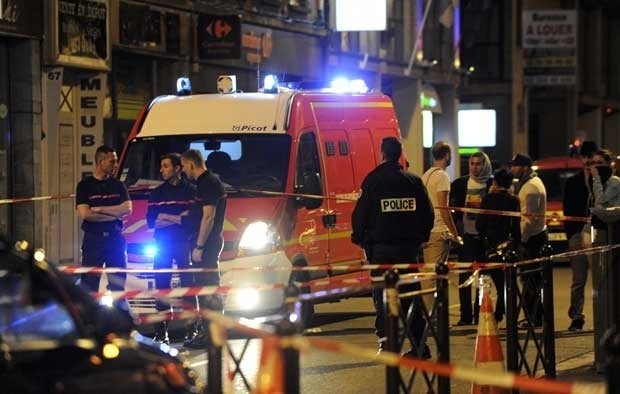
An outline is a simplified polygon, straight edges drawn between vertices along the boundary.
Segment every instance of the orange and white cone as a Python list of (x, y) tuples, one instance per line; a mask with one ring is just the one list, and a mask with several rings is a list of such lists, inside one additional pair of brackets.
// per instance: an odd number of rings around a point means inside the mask
[[(475, 367), (486, 373), (501, 372), (505, 371), (502, 349), (499, 338), (497, 324), (495, 320), (492, 302), (490, 294), (491, 290), (491, 278), (487, 275), (480, 276), (480, 290), (481, 296), (478, 328), (475, 351)], [(510, 391), (505, 388), (481, 385), (473, 383), (471, 390), (472, 394), (506, 394)]]
[(279, 338), (275, 337), (264, 337), (262, 341), (262, 350), (260, 360), (260, 364), (255, 386), (254, 394), (285, 394), (284, 369), (282, 350), (279, 343)]

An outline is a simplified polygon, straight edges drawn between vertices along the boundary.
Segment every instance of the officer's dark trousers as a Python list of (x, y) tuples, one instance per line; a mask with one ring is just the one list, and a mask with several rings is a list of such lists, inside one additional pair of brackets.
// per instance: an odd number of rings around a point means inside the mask
[[(106, 268), (121, 268), (125, 269), (127, 265), (126, 244), (124, 237), (120, 232), (100, 233), (85, 232), (82, 245), (82, 257), (81, 262), (83, 267), (97, 267), (101, 268), (105, 264)], [(83, 274), (81, 277), (81, 284), (88, 292), (96, 292), (99, 290), (100, 274)], [(125, 286), (126, 277), (126, 273), (118, 273), (114, 274), (108, 274), (108, 289), (115, 291), (123, 291)]]
[[(173, 267), (173, 262), (176, 262), (178, 269), (186, 269), (190, 267), (189, 262), (189, 240), (161, 238), (157, 240), (157, 253), (154, 259), (154, 269), (169, 269)], [(157, 273), (155, 277), (155, 285), (157, 289), (170, 289), (172, 273)], [(179, 276), (181, 287), (191, 287), (193, 283), (192, 275), (188, 273), (181, 273)], [(166, 302), (162, 302), (158, 297), (156, 304), (157, 310), (166, 310), (170, 307)]]
[[(542, 283), (542, 272), (535, 272), (523, 275), (522, 274), (524, 306), (527, 311), (529, 316), (533, 319), (532, 323), (536, 326), (542, 326), (542, 301), (541, 297)], [(525, 244), (524, 254), (523, 257), (525, 260), (534, 259), (540, 257), (541, 248), (548, 242), (548, 235), (547, 230), (530, 237)], [(528, 270), (540, 268), (540, 264), (531, 264), (524, 267), (524, 269)]]
[[(400, 264), (413, 263), (417, 262), (418, 254), (418, 246), (394, 244), (373, 244), (368, 249), (370, 264)], [(405, 315), (413, 301), (414, 311), (412, 325), (412, 335), (415, 340), (417, 345), (420, 345), (420, 339), (426, 324), (422, 311), (422, 300), (420, 296), (411, 298), (401, 299), (401, 308)], [(385, 313), (383, 299), (383, 293), (384, 287), (380, 286), (373, 289), (373, 300), (376, 312), (375, 327), (377, 336), (381, 339), (386, 335), (384, 327), (385, 321)], [(420, 283), (413, 283), (399, 286), (399, 293), (416, 291), (421, 289)], [(373, 270), (370, 276), (377, 277), (382, 277), (383, 273), (378, 270)], [(419, 271), (416, 269), (410, 270), (399, 270), (400, 274), (414, 273)]]
[[(220, 236), (208, 240), (203, 251), (201, 262), (191, 262), (193, 268), (202, 268), (215, 269), (216, 271), (211, 271), (203, 273), (197, 273), (192, 276), (192, 282), (191, 286), (197, 287), (208, 286), (219, 286), (219, 276), (218, 267), (219, 257), (223, 247), (223, 238)], [(209, 305), (208, 301), (214, 297), (206, 296), (199, 296), (198, 301), (201, 308), (205, 308)]]

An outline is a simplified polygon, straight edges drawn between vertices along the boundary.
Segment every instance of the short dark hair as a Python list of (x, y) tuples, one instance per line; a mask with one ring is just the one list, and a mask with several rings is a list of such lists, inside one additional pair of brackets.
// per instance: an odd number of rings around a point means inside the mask
[(101, 160), (103, 160), (105, 156), (109, 153), (114, 153), (115, 151), (114, 149), (110, 147), (105, 145), (101, 145), (96, 149), (95, 156), (95, 162), (97, 163)]
[(202, 154), (199, 150), (195, 149), (189, 149), (182, 154), (182, 159), (184, 159), (193, 163), (196, 167), (201, 167), (205, 166), (205, 162)]
[(160, 157), (160, 161), (167, 159), (169, 159), (170, 160), (173, 167), (180, 166), (181, 166), (181, 155), (177, 153), (167, 153), (169, 154), (165, 154)]
[(611, 163), (612, 158), (612, 154), (610, 150), (606, 149), (600, 149), (593, 153), (593, 155), (602, 156), (604, 160), (608, 163)]
[(591, 157), (594, 153), (598, 151), (598, 148), (596, 142), (592, 141), (583, 141), (580, 148), (579, 154), (583, 157)]
[(445, 141), (438, 141), (433, 145), (432, 150), (433, 159), (438, 160), (444, 159), (450, 152), (451, 154), (451, 148), (449, 144)]
[(388, 161), (397, 162), (400, 158), (402, 154), (402, 146), (399, 140), (395, 137), (386, 137), (382, 139), (381, 147), (381, 151), (385, 160)]
[(505, 188), (509, 188), (512, 184), (514, 176), (513, 177), (512, 173), (505, 169), (500, 169), (495, 171), (493, 177), (496, 183), (501, 187)]

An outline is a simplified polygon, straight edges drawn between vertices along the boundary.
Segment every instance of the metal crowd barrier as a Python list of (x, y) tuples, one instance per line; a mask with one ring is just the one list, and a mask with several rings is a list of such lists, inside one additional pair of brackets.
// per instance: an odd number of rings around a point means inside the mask
[[(453, 376), (442, 369), (437, 370), (425, 361), (420, 360), (421, 353), (410, 334), (410, 329), (414, 308), (421, 308), (426, 322), (422, 343), (428, 339), (435, 341), (437, 353), (435, 365), (448, 365), (450, 361), (449, 302), (449, 275), (451, 267), (464, 265), (445, 262), (436, 265), (435, 275), (430, 277), (436, 284), (436, 288), (401, 294), (397, 291), (399, 284), (411, 280), (429, 279), (429, 275), (406, 274), (400, 277), (396, 271), (389, 271), (385, 278), (385, 289), (386, 331), (388, 335), (387, 349), (398, 361), (378, 355), (373, 360), (386, 363), (386, 393), (408, 393), (422, 381), (428, 392), (446, 394), (450, 392), (450, 381)], [(507, 373), (534, 378), (542, 370), (547, 378), (554, 378), (556, 374), (552, 271), (554, 258), (565, 257), (571, 253), (546, 257), (526, 261), (518, 261), (516, 254), (506, 254), (501, 264), (493, 263), (477, 265), (484, 270), (503, 269), (505, 274), (506, 328), (506, 365)], [(299, 359), (300, 327), (292, 316), (301, 316), (304, 306), (315, 297), (324, 301), (329, 298), (337, 299), (351, 295), (345, 291), (317, 294), (307, 293), (301, 294), (298, 287), (292, 285), (283, 288), (287, 302), (286, 312), (270, 322), (260, 324), (248, 331), (252, 337), (272, 338), (271, 342), (279, 344), (278, 357), (286, 367), (282, 367), (282, 383), (286, 393), (300, 393)], [(225, 340), (218, 338), (218, 329), (210, 329), (209, 333), (213, 335), (205, 350), (208, 359), (207, 368), (208, 393), (220, 393), (224, 384), (222, 377), (222, 360), (224, 351), (230, 357), (235, 365), (233, 376), (241, 375), (249, 392), (258, 392), (259, 387), (253, 387), (240, 369), (244, 353), (235, 356)], [(595, 343), (595, 348), (604, 354), (604, 362), (610, 393), (616, 393), (620, 368), (620, 336), (615, 327), (604, 327), (607, 331), (602, 347)], [(524, 288), (529, 283), (522, 278), (530, 275), (541, 275), (541, 288), (536, 290), (542, 301), (543, 328), (531, 326), (523, 330), (518, 327), (518, 316), (523, 313), (530, 322), (536, 311), (528, 310), (523, 299)], [(214, 304), (212, 310), (206, 310), (207, 327), (222, 325), (220, 316), (211, 322), (215, 311), (221, 310), (221, 306)], [(412, 363), (399, 355), (406, 344), (417, 350), (418, 356)], [(412, 302), (409, 311), (400, 311), (399, 297), (419, 298), (420, 302)], [(434, 292), (434, 303), (428, 312), (420, 297), (430, 291)], [(591, 249), (590, 253), (609, 254), (616, 246)], [(201, 294), (212, 294), (217, 301), (218, 287), (201, 289)], [(184, 312), (181, 317), (195, 316), (196, 312)], [(369, 288), (357, 287), (352, 292), (358, 292)], [(310, 339), (310, 344), (316, 344), (316, 340)]]

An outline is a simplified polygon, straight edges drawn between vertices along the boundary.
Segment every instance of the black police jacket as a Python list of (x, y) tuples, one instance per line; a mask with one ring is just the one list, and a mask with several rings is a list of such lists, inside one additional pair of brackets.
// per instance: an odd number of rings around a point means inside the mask
[(378, 166), (366, 176), (361, 187), (361, 194), (352, 215), (352, 242), (363, 247), (379, 243), (395, 244), (402, 243), (408, 243), (417, 245), (428, 241), (434, 220), (433, 208), (424, 185), (419, 177), (405, 171), (395, 162), (385, 162)]

